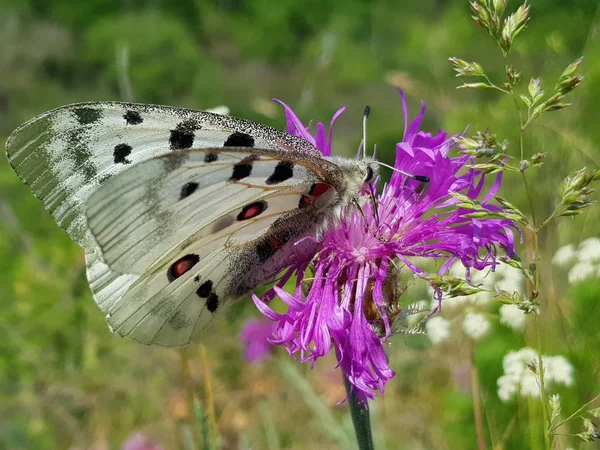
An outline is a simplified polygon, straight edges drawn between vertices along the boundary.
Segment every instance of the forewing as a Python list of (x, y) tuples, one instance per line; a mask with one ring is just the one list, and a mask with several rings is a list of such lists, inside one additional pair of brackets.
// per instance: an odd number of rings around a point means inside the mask
[(159, 155), (181, 152), (192, 148), (241, 146), (283, 150), (318, 156), (318, 151), (307, 141), (264, 125), (241, 119), (174, 107), (112, 102), (96, 102), (70, 105), (53, 110), (34, 118), (13, 132), (7, 142), (7, 154), (11, 165), (19, 176), (43, 202), (58, 223), (80, 245), (87, 248), (92, 244), (87, 233), (83, 205), (99, 185), (131, 166)]

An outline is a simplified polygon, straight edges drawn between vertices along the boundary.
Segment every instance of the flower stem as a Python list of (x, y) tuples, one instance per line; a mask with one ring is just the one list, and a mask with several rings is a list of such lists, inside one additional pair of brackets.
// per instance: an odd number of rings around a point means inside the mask
[[(544, 433), (543, 434), (545, 446), (546, 450), (550, 450), (551, 446), (549, 436), (549, 431), (550, 427), (548, 419), (547, 404), (547, 396), (545, 390), (545, 380), (544, 382), (545, 374), (541, 349), (541, 339), (539, 319), (539, 314), (534, 314), (535, 322), (538, 357), (538, 365), (540, 384), (540, 398), (542, 411), (543, 429)], [(536, 243), (537, 245), (537, 238)]]
[(197, 423), (193, 420), (194, 404), (194, 396), (191, 379), (189, 365), (189, 356), (186, 348), (179, 348), (180, 360), (180, 368), (181, 382), (186, 395), (188, 412), (186, 420), (190, 430), (192, 430), (192, 434), (191, 438), (193, 443), (194, 448), (199, 448), (199, 441), (198, 441), (200, 434), (196, 427)]
[(358, 400), (355, 392), (351, 390), (351, 385), (345, 374), (343, 374), (344, 383), (348, 397), (348, 401), (353, 424), (357, 440), (359, 450), (374, 450), (371, 428), (369, 410), (362, 404)]
[(471, 343), (471, 365), (470, 369), (471, 379), (471, 386), (476, 430), (477, 444), (478, 450), (485, 450), (486, 446), (485, 441), (483, 421), (481, 404), (479, 379), (477, 366), (476, 366), (474, 345)]
[(207, 417), (210, 428), (210, 434), (213, 445), (218, 442), (219, 436), (214, 405), (213, 392), (212, 388), (211, 375), (204, 345), (200, 345), (200, 354), (204, 371), (204, 387), (206, 398)]

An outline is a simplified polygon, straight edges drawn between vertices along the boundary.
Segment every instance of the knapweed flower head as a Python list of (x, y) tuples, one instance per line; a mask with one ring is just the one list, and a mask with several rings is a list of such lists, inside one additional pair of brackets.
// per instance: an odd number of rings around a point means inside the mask
[[(314, 254), (296, 260), (282, 280), (287, 280), (292, 272), (297, 275), (296, 290), (292, 294), (282, 290), (282, 282), (273, 289), (289, 309), (284, 313), (276, 312), (257, 296), (253, 296), (254, 302), (265, 317), (277, 323), (272, 343), (283, 345), (295, 359), (314, 364), (333, 347), (340, 367), (349, 381), (359, 401), (365, 403), (379, 391), (383, 394), (386, 382), (395, 375), (388, 364), (383, 344), (392, 334), (394, 321), (403, 313), (397, 300), (401, 293), (398, 282), (402, 276), (427, 275), (411, 259), (420, 257), (440, 261), (439, 274), (445, 274), (455, 261), (459, 260), (465, 268), (479, 270), (496, 265), (496, 253), (500, 247), (510, 256), (514, 251), (513, 222), (503, 219), (475, 219), (469, 215), (472, 211), (458, 207), (459, 201), (452, 195), (459, 194), (477, 201), (485, 208), (497, 212), (500, 208), (489, 203), (500, 187), (501, 174), (488, 190), (484, 188), (484, 174), (465, 167), (470, 156), (449, 157), (449, 153), (455, 145), (454, 138), (441, 131), (434, 135), (419, 130), (425, 111), (424, 103), (419, 115), (409, 124), (405, 95), (400, 91), (404, 115), (404, 137), (396, 146), (395, 168), (407, 173), (428, 177), (429, 183), (407, 178), (403, 173), (395, 172), (379, 193), (373, 193), (373, 202), (363, 202), (361, 210), (349, 208), (338, 223), (331, 226), (320, 238)], [(331, 154), (332, 134), (326, 135), (324, 125), (319, 123), (314, 137), (285, 103), (288, 132), (309, 140), (327, 157)], [(330, 126), (342, 112), (341, 108), (334, 116)]]

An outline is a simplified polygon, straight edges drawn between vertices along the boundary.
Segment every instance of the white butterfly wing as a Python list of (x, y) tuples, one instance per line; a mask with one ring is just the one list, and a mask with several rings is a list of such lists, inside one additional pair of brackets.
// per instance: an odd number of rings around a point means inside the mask
[(113, 102), (98, 102), (69, 105), (45, 113), (24, 124), (12, 133), (7, 142), (7, 153), (10, 164), (19, 176), (43, 202), (60, 226), (66, 230), (73, 240), (82, 246), (90, 245), (83, 208), (87, 199), (99, 185), (134, 164), (164, 154), (193, 148), (238, 146), (297, 151), (319, 157), (319, 151), (304, 140), (264, 125), (241, 119), (209, 113), (173, 107)]
[(131, 166), (159, 155), (176, 154), (189, 148), (242, 146), (294, 151), (308, 155), (319, 156), (318, 150), (305, 140), (254, 122), (203, 112), (165, 106), (110, 102), (99, 102), (69, 105), (47, 112), (24, 124), (12, 133), (6, 145), (9, 162), (18, 175), (44, 204), (59, 225), (68, 232), (71, 238), (86, 250), (87, 275), (95, 300), (105, 314), (122, 298), (140, 275), (115, 272), (106, 264), (86, 224), (85, 206), (89, 197), (102, 184)]
[(323, 218), (322, 212), (336, 201), (337, 166), (322, 159), (305, 156), (298, 158), (292, 153), (261, 149), (232, 148), (198, 150), (164, 155), (136, 165), (100, 186), (88, 200), (87, 222), (106, 263), (112, 271), (138, 277), (123, 294), (111, 284), (105, 287), (121, 295), (107, 308), (107, 319), (114, 332), (146, 344), (185, 345), (205, 327), (227, 302), (277, 274), (289, 262), (277, 257), (277, 253), (286, 254), (285, 245), (292, 245), (299, 236), (309, 234)]

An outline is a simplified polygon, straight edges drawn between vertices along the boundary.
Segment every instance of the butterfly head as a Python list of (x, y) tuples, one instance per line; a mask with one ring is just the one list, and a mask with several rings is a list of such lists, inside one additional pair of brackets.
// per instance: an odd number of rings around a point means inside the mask
[(376, 178), (379, 172), (378, 164), (370, 158), (366, 158), (359, 160), (335, 157), (329, 159), (336, 164), (341, 172), (342, 183), (342, 190), (341, 194), (349, 200), (358, 197), (362, 189)]

